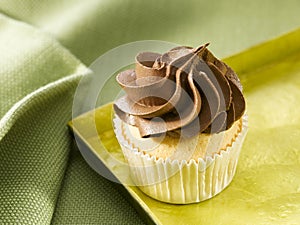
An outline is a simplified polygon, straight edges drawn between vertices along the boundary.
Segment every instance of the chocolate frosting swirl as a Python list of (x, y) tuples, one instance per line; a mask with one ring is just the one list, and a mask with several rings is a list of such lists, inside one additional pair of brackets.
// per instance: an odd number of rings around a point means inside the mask
[(117, 81), (125, 91), (126, 95), (115, 101), (114, 106), (115, 113), (125, 122), (138, 128), (141, 136), (146, 137), (172, 131), (180, 131), (186, 136), (193, 136), (200, 132), (217, 133), (230, 128), (234, 122), (238, 120), (243, 114), (245, 110), (245, 101), (242, 92), (242, 87), (238, 78), (234, 71), (223, 62), (217, 59), (207, 48), (208, 44), (195, 48), (187, 47), (183, 46), (174, 48), (164, 54), (145, 52), (139, 53), (136, 57), (136, 63), (135, 70), (130, 69), (122, 72), (117, 75)]

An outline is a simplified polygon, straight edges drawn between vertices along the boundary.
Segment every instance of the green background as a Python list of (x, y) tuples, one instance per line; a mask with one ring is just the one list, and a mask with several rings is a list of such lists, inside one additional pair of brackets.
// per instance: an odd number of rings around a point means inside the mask
[(66, 125), (71, 118), (72, 96), (81, 77), (88, 73), (87, 68), (96, 58), (110, 49), (124, 43), (139, 40), (149, 40), (154, 39), (174, 42), (179, 44), (196, 46), (207, 42), (211, 43), (210, 49), (219, 57), (225, 57), (277, 36), (300, 26), (299, 12), (300, 2), (296, 0), (290, 1), (240, 1), (236, 0), (224, 1), (155, 1), (63, 0), (42, 1), (34, 0), (21, 1), (13, 0), (0, 0), (0, 7), (0, 124), (0, 223), (43, 224), (137, 224), (144, 223), (131, 206), (117, 190), (114, 185), (97, 174), (86, 164), (73, 142)]

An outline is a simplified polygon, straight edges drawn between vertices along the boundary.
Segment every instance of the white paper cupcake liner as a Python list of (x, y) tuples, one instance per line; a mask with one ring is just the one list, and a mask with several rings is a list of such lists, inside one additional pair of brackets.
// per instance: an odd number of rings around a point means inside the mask
[(115, 133), (130, 167), (131, 176), (135, 184), (146, 194), (155, 199), (165, 202), (176, 204), (183, 204), (200, 202), (210, 198), (216, 195), (229, 185), (232, 180), (235, 173), (241, 147), (247, 132), (247, 116), (244, 114), (242, 121), (242, 129), (231, 146), (219, 153), (205, 159), (200, 158), (197, 162), (193, 159), (188, 161), (183, 160), (181, 161), (151, 157), (151, 156), (140, 151), (127, 141), (122, 134), (122, 121), (117, 117), (114, 119)]

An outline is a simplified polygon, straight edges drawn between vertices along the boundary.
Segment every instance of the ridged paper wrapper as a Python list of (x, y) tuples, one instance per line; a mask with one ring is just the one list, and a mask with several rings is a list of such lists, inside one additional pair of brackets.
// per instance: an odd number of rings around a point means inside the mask
[(124, 136), (122, 125), (123, 122), (117, 117), (114, 118), (114, 129), (121, 148), (130, 168), (130, 174), (133, 181), (144, 193), (153, 198), (161, 201), (176, 204), (184, 204), (200, 202), (211, 198), (219, 193), (228, 186), (234, 177), (242, 144), (247, 132), (247, 115), (245, 114), (242, 119), (242, 126), (241, 130), (231, 145), (218, 153), (196, 160), (192, 159), (188, 161), (182, 160), (157, 158), (146, 153), (129, 143)]

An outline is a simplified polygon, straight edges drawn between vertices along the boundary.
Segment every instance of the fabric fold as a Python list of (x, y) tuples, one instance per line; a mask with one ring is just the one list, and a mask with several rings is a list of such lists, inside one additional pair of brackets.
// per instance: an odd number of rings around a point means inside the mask
[(79, 79), (90, 71), (67, 50), (55, 40), (42, 32), (24, 23), (13, 20), (0, 14), (0, 53), (1, 57), (0, 66), (1, 87), (0, 92), (0, 156), (1, 160), (0, 169), (0, 223), (7, 224), (50, 224), (60, 190), (65, 171), (72, 142), (66, 124), (71, 118), (72, 101)]

